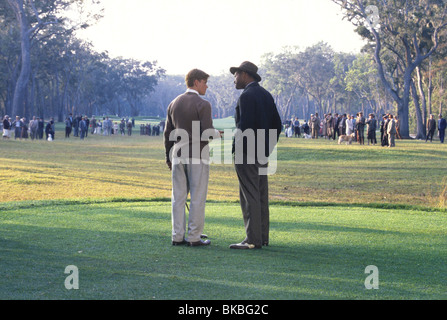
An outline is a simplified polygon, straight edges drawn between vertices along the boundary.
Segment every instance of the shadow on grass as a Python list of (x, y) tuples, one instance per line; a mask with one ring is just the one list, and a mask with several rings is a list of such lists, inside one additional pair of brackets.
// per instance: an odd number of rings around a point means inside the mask
[[(144, 202), (77, 205), (65, 209), (44, 207), (12, 210), (0, 218), (0, 248), (2, 264), (0, 299), (89, 299), (208, 300), (219, 299), (244, 300), (347, 299), (445, 299), (445, 280), (439, 280), (445, 259), (440, 248), (421, 254), (422, 249), (400, 246), (400, 242), (411, 239), (411, 235), (404, 232), (390, 232), (372, 229), (364, 226), (354, 227), (316, 222), (281, 221), (281, 216), (273, 211), (271, 246), (258, 250), (229, 250), (228, 245), (244, 237), (242, 221), (236, 205), (211, 205), (206, 220), (206, 232), (211, 236), (212, 246), (202, 248), (174, 247), (170, 245), (170, 204), (165, 202), (148, 204)], [(365, 266), (376, 264), (381, 272), (380, 290), (365, 290)], [(79, 268), (79, 290), (66, 290), (64, 268), (73, 264)], [(369, 245), (359, 239), (375, 239), (379, 237), (394, 242), (391, 246)]]

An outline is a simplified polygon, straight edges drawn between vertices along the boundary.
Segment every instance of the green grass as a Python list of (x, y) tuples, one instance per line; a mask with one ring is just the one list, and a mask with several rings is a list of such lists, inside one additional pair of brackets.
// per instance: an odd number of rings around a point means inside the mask
[[(416, 205), (436, 208), (445, 206), (445, 192), (447, 177), (447, 147), (437, 142), (431, 144), (419, 141), (397, 141), (397, 148), (391, 149), (377, 146), (339, 145), (333, 141), (323, 140), (287, 139), (282, 136), (278, 148), (278, 164), (276, 174), (270, 177), (270, 197), (275, 201), (375, 204), (384, 205), (393, 204)], [(75, 138), (65, 139), (59, 129), (54, 142), (10, 141), (0, 141), (2, 169), (0, 173), (0, 202), (12, 201), (125, 197), (130, 198), (170, 198), (170, 173), (165, 164), (162, 137), (139, 136), (139, 131), (131, 137), (116, 137), (90, 136), (84, 141)], [(208, 199), (218, 201), (238, 201), (237, 178), (232, 164), (213, 164), (211, 168)], [(216, 126), (222, 129), (231, 127), (231, 119), (216, 121)]]
[[(55, 141), (0, 141), (2, 167), (0, 176), (0, 299), (147, 299), (151, 300), (230, 299), (446, 299), (447, 227), (446, 188), (447, 148), (437, 142), (397, 141), (394, 150), (377, 146), (339, 145), (334, 141), (281, 138), (278, 149), (278, 166), (276, 174), (270, 177), (271, 221), (271, 246), (257, 251), (235, 251), (228, 248), (229, 244), (241, 241), (245, 237), (241, 213), (238, 203), (238, 184), (233, 165), (211, 165), (205, 231), (211, 238), (212, 246), (204, 248), (172, 247), (170, 243), (170, 173), (165, 164), (162, 137), (140, 136), (138, 129), (132, 137), (116, 137), (90, 136), (84, 141), (75, 138), (65, 139), (59, 123)], [(80, 290), (66, 290), (64, 269), (67, 265), (77, 265), (80, 273)], [(380, 272), (380, 290), (366, 290), (364, 284), (367, 265), (376, 265)], [(214, 123), (220, 129), (231, 128), (233, 120), (229, 118)]]
[[(232, 299), (236, 300), (305, 299), (447, 299), (445, 269), (447, 253), (447, 238), (446, 213), (406, 210), (395, 210), (338, 206), (326, 207), (311, 207), (272, 205), (271, 210), (271, 246), (255, 251), (228, 250), (228, 245), (245, 238), (239, 206), (235, 204), (208, 203), (205, 232), (211, 237), (212, 245), (204, 248), (174, 247), (170, 245), (170, 205), (168, 201), (102, 202), (68, 203), (55, 201), (37, 207), (30, 204), (17, 207), (3, 205), (0, 225), (1, 239), (1, 282), (0, 299), (132, 299), (165, 300), (178, 299), (195, 300)], [(64, 270), (70, 264), (79, 268), (79, 290), (67, 290), (64, 286), (65, 277)], [(376, 265), (379, 270), (379, 290), (366, 290), (364, 283), (367, 276), (364, 269), (369, 265)]]

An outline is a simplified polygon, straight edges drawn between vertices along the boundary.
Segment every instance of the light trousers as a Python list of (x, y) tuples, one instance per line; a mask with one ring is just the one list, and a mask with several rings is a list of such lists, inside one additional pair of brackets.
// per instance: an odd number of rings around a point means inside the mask
[[(196, 242), (200, 240), (200, 236), (203, 232), (205, 215), (205, 206), (208, 188), (209, 174), (209, 164), (199, 163), (201, 164), (181, 164), (173, 164), (172, 169), (172, 241), (180, 242), (185, 239), (189, 242)], [(186, 219), (186, 213), (185, 206), (188, 194), (188, 192), (191, 196), (188, 221)], [(186, 231), (186, 221), (188, 223)]]

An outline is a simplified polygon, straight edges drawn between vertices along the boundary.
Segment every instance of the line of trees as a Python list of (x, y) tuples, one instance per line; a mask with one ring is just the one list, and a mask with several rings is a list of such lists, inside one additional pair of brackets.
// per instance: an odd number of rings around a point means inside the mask
[[(425, 132), (427, 116), (432, 110), (433, 74), (432, 63), (440, 65), (445, 58), (445, 48), (440, 45), (446, 41), (447, 13), (447, 3), (443, 0), (396, 0), (392, 1), (380, 0), (371, 1), (359, 0), (331, 0), (341, 7), (345, 19), (353, 23), (358, 34), (368, 42), (368, 52), (373, 56), (381, 84), (396, 104), (398, 116), (400, 121), (400, 132), (403, 137), (408, 137), (410, 132), (410, 105), (412, 101), (415, 109), (417, 129), (417, 138), (425, 138)], [(441, 106), (439, 112), (443, 112)]]
[[(425, 138), (427, 121), (430, 114), (442, 114), (445, 110), (445, 91), (447, 71), (447, 2), (443, 0), (397, 0), (393, 1), (375, 0), (331, 0), (341, 7), (344, 17), (356, 26), (356, 31), (365, 41), (365, 45), (361, 53), (355, 54), (336, 52), (326, 43), (318, 43), (303, 50), (295, 47), (288, 47), (278, 54), (269, 53), (264, 55), (260, 68), (264, 79), (263, 84), (274, 96), (282, 118), (287, 119), (296, 116), (309, 120), (310, 113), (348, 113), (355, 114), (359, 112), (380, 114), (391, 112), (399, 117), (401, 135), (408, 138), (413, 132), (419, 140)], [(220, 116), (232, 115), (237, 95), (231, 87), (232, 81), (227, 74), (210, 79), (210, 88), (208, 98), (215, 108), (214, 113)]]
[[(70, 113), (77, 114), (115, 114), (137, 116), (144, 110), (143, 101), (155, 88), (159, 78), (166, 72), (154, 62), (120, 58), (110, 58), (107, 52), (98, 53), (92, 50), (92, 45), (76, 38), (75, 31), (88, 26), (101, 18), (100, 2), (92, 0), (9, 0), (0, 2), (0, 114), (6, 114), (30, 117), (34, 115), (45, 117), (53, 116), (60, 122)], [(90, 12), (86, 14), (84, 8), (88, 1)], [(91, 10), (98, 6), (97, 10)]]
[[(259, 66), (263, 79), (262, 83), (274, 96), (283, 120), (295, 117), (309, 119), (311, 113), (356, 113), (360, 111), (378, 114), (390, 112), (397, 114), (400, 121), (400, 134), (405, 137), (415, 132), (417, 138), (425, 138), (428, 115), (442, 113), (445, 109), (444, 97), (447, 78), (447, 3), (442, 0), (330, 0), (339, 6), (344, 17), (356, 26), (356, 32), (366, 41), (362, 52), (355, 54), (336, 52), (326, 43), (320, 42), (307, 48), (287, 47), (278, 53), (266, 53)], [(94, 52), (90, 44), (75, 38), (75, 31), (88, 26), (101, 18), (101, 2), (97, 0), (8, 0), (0, 2), (0, 114), (27, 116), (36, 115), (43, 117), (53, 116), (60, 122), (67, 113), (97, 115), (106, 114), (164, 116), (169, 102), (184, 90), (184, 75), (169, 75), (154, 61), (141, 61), (123, 58), (111, 58), (107, 52)], [(210, 100), (215, 118), (232, 116), (240, 92), (234, 88), (232, 75), (228, 73), (210, 77), (206, 99)]]

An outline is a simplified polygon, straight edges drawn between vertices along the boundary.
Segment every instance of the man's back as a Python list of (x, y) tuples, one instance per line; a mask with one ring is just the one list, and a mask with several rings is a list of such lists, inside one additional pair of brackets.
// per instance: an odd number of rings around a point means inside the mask
[[(212, 112), (210, 103), (202, 98), (197, 94), (193, 92), (186, 92), (172, 101), (168, 108), (167, 113), (166, 127), (164, 133), (164, 142), (167, 155), (173, 146), (178, 142), (176, 149), (179, 149), (185, 146), (186, 141), (170, 141), (170, 136), (171, 132), (177, 129), (183, 130), (188, 134), (189, 142), (189, 157), (193, 158), (192, 152), (198, 147), (193, 148), (193, 144), (199, 146), (200, 144), (200, 152), (208, 143), (208, 139), (205, 141), (201, 141), (202, 132), (208, 129), (214, 129), (211, 114)], [(194, 125), (196, 125), (200, 123), (199, 127), (194, 130)], [(193, 154), (195, 158), (200, 158), (200, 155)]]
[[(269, 130), (272, 129), (277, 130), (276, 142), (277, 141), (281, 132), (282, 124), (273, 98), (269, 92), (257, 83), (255, 83), (248, 86), (241, 95), (236, 108), (236, 114), (235, 119), (237, 128), (243, 132), (248, 129), (253, 130), (256, 138), (257, 136), (257, 130), (265, 130), (265, 151), (267, 156), (271, 153), (275, 145), (270, 145), (269, 134)], [(244, 154), (246, 151), (246, 146), (244, 146)], [(257, 149), (257, 142), (255, 147), (256, 151)], [(255, 153), (257, 157), (257, 150)]]

